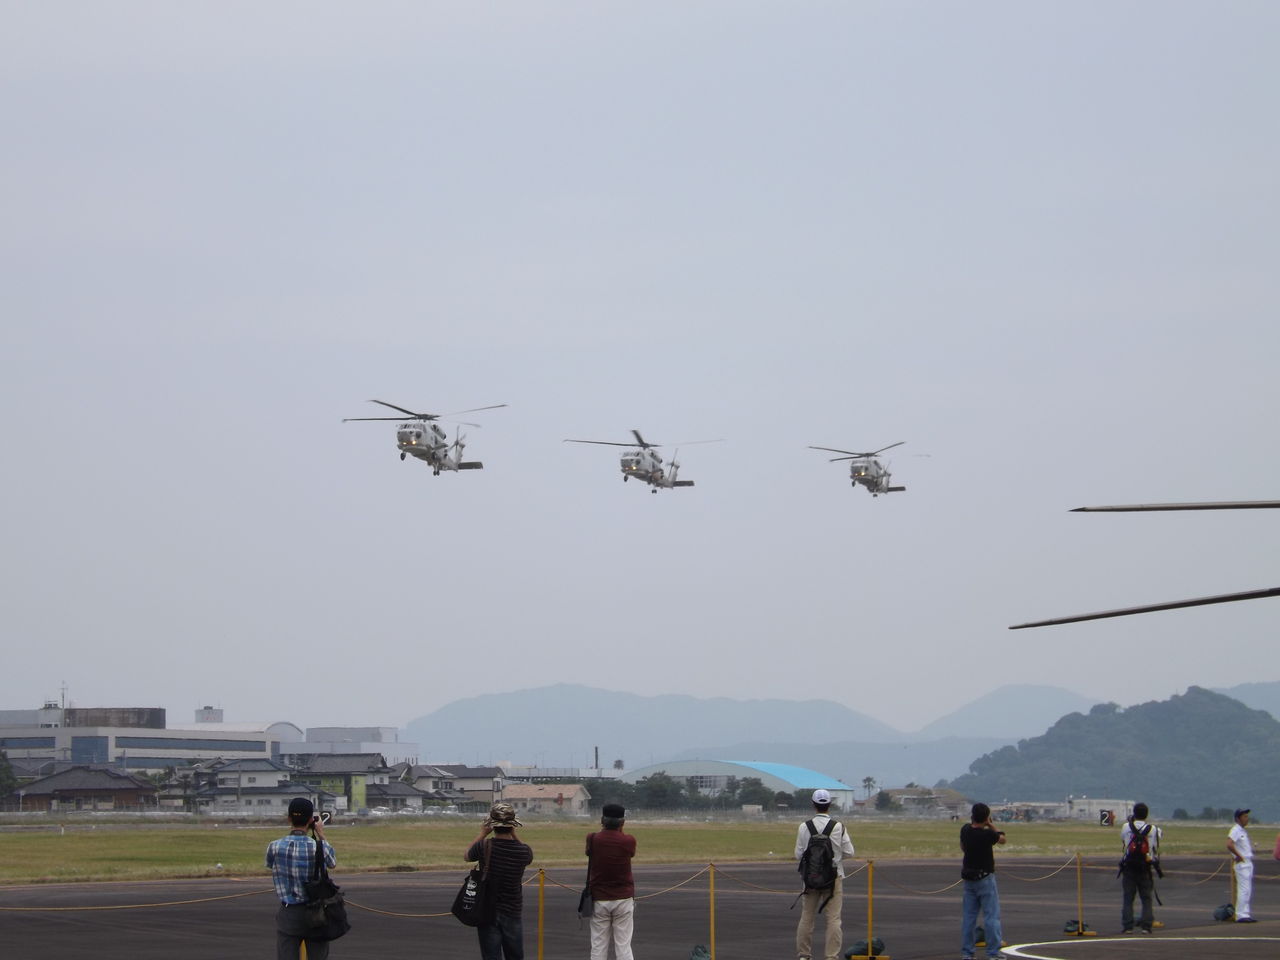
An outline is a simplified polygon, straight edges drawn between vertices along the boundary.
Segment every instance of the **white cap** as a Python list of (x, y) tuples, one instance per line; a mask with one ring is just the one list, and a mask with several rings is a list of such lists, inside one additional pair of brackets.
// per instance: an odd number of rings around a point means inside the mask
[(812, 796), (812, 802), (816, 804), (830, 804), (832, 799), (828, 790), (824, 789), (816, 789)]

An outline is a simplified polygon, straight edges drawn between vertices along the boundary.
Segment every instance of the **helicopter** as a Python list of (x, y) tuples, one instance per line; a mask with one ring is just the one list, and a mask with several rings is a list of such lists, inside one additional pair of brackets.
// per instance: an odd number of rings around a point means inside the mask
[(875, 457), (887, 450), (902, 445), (904, 440), (870, 452), (854, 452), (818, 446), (809, 446), (813, 449), (844, 454), (829, 461), (851, 460), (850, 469), (851, 486), (863, 485), (874, 497), (883, 493), (900, 492), (905, 491), (905, 486), (894, 486), (890, 484), (891, 476), (889, 470)]
[[(465, 438), (459, 431), (451, 444), (445, 432), (437, 422), (442, 417), (500, 408), (508, 405), (501, 404), (465, 410), (443, 415), (417, 412), (380, 400), (370, 400), (372, 402), (398, 411), (410, 419), (390, 417), (344, 418), (343, 422), (380, 421), (401, 421), (397, 428), (397, 442), (402, 462), (410, 455), (429, 464), (435, 477), (443, 471), (456, 471), (482, 469), (484, 464), (479, 461), (463, 461), (462, 456)], [(463, 423), (469, 427), (479, 424)]]
[[(1008, 628), (1014, 630), (1133, 615), (1159, 611), (1280, 596), (1280, 587), (1158, 603), (1013, 625)], [(1236, 501), (1115, 505), (1074, 508), (1071, 512), (1149, 512), (1251, 509), (1280, 509), (1280, 501)]]
[[(570, 439), (566, 438), (563, 442), (569, 442), (616, 446), (633, 448), (626, 451), (620, 457), (620, 467), (624, 482), (634, 477), (650, 485), (654, 494), (661, 488), (694, 487), (694, 481), (677, 479), (680, 465), (673, 457), (664, 470), (664, 460), (655, 452), (655, 448), (663, 445), (646, 442), (637, 430), (632, 429), (635, 443)], [(683, 444), (723, 442), (719, 440), (705, 440)]]

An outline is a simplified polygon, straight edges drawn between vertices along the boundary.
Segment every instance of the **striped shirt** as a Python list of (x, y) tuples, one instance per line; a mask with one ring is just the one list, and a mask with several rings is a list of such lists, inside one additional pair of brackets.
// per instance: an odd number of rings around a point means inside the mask
[[(285, 904), (302, 904), (308, 901), (303, 887), (311, 878), (316, 846), (316, 840), (301, 833), (290, 833), (289, 835), (271, 842), (266, 851), (266, 865), (273, 870), (273, 883), (279, 899)], [(333, 848), (327, 841), (323, 841), (325, 867), (332, 868), (337, 864)]]
[(487, 889), (493, 897), (497, 912), (514, 917), (520, 917), (522, 913), (523, 897), (522, 883), (524, 868), (533, 861), (533, 852), (529, 846), (518, 840), (502, 839), (496, 833), (493, 838), (474, 842), (467, 851), (465, 860), (471, 862), (480, 860), (482, 846), (489, 848), (485, 854), (487, 883)]

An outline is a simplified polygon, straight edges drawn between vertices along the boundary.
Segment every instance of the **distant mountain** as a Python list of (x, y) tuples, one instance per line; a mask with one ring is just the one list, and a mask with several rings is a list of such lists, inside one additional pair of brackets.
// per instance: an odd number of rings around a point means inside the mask
[(901, 742), (903, 735), (888, 725), (831, 701), (738, 700), (677, 695), (645, 696), (568, 684), (561, 684), (509, 693), (488, 694), (455, 701), (407, 724), (408, 739), (419, 744), (424, 761), (456, 760), (487, 765), (507, 760), (551, 766), (590, 766), (593, 749), (599, 746), (602, 767), (622, 758), (629, 769), (672, 758), (692, 743), (728, 744), (754, 740), (813, 743), (816, 733), (873, 742)]
[(1251, 807), (1258, 822), (1280, 818), (1280, 723), (1266, 711), (1251, 709), (1235, 699), (1194, 685), (1183, 695), (1121, 709), (1115, 704), (1097, 704), (1087, 714), (1073, 713), (1063, 717), (1043, 735), (986, 754), (971, 764), (970, 771), (949, 784), (973, 799), (1055, 800), (1072, 794), (1148, 801), (1155, 816), (1166, 818), (1179, 806), (1195, 816), (1203, 807), (1224, 808)]
[(910, 736), (911, 740), (931, 740), (946, 737), (995, 738), (1007, 743), (1041, 734), (1060, 718), (1070, 713), (1085, 711), (1099, 702), (1059, 687), (1039, 685), (1012, 685), (1000, 687), (924, 727)]
[(1254, 709), (1264, 710), (1280, 721), (1280, 682), (1255, 682), (1242, 684), (1228, 688), (1214, 688), (1216, 692), (1229, 696)]

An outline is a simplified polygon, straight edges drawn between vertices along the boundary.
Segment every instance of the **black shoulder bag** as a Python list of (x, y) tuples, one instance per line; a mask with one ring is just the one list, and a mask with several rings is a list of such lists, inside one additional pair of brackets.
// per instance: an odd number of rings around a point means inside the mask
[(580, 919), (590, 919), (594, 913), (594, 901), (592, 896), (590, 883), (591, 879), (591, 873), (592, 851), (593, 845), (592, 841), (594, 834), (588, 836), (588, 859), (587, 878), (579, 900), (577, 912)]
[(315, 856), (310, 881), (303, 885), (307, 900), (306, 909), (309, 928), (305, 938), (315, 940), (335, 940), (346, 934), (350, 929), (343, 895), (340, 888), (329, 877), (325, 863), (323, 846), (319, 837), (315, 837)]
[(451, 907), (451, 913), (463, 924), (472, 927), (477, 927), (487, 922), (492, 914), (487, 887), (487, 871), (489, 847), (490, 842), (487, 837), (482, 843), (479, 862), (469, 872)]

